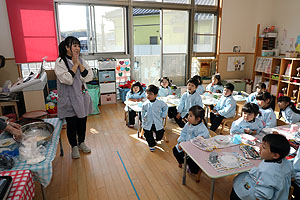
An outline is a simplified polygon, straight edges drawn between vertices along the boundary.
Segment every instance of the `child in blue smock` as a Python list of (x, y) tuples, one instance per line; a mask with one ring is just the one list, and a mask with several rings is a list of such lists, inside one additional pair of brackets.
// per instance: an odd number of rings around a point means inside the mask
[[(143, 88), (140, 82), (136, 82), (132, 84), (131, 89), (126, 95), (126, 101), (130, 101), (139, 102), (143, 101), (146, 97), (145, 92), (144, 93)], [(126, 107), (125, 109), (128, 109), (129, 115), (129, 122), (128, 126), (131, 128), (133, 128), (135, 123), (135, 120), (136, 112)]]
[(206, 92), (213, 93), (222, 93), (223, 91), (223, 84), (221, 82), (221, 76), (218, 74), (216, 74), (212, 76), (212, 81), (206, 88)]
[(263, 137), (263, 142), (260, 147), (260, 155), (263, 160), (258, 167), (254, 167), (248, 172), (242, 173), (235, 177), (233, 184), (233, 189), (231, 193), (230, 199), (233, 200), (247, 199), (248, 200), (264, 199), (281, 200), (287, 200), (289, 193), (289, 189), (291, 185), (291, 179), (293, 171), (293, 167), (291, 162), (286, 160), (285, 158), (288, 154), (290, 150), (290, 146), (288, 140), (283, 136), (279, 134), (269, 134)]
[(203, 85), (202, 86), (202, 81), (201, 76), (197, 75), (196, 75), (191, 78), (198, 80), (199, 85), (197, 87), (196, 92), (200, 94), (200, 95), (204, 94), (204, 90), (205, 92)]
[(198, 81), (195, 79), (189, 79), (187, 82), (187, 92), (184, 93), (180, 99), (180, 101), (177, 109), (178, 111), (178, 112), (175, 118), (176, 123), (182, 128), (184, 127), (186, 119), (188, 115), (188, 112), (191, 107), (195, 105), (199, 105), (199, 106), (203, 107), (202, 99), (200, 95), (196, 91), (198, 85)]
[(260, 119), (256, 118), (259, 112), (259, 106), (253, 103), (247, 103), (243, 106), (242, 110), (243, 116), (237, 120), (233, 122), (230, 130), (230, 134), (241, 134), (245, 133), (247, 134), (254, 135), (259, 134), (264, 127), (263, 123)]
[(252, 93), (247, 97), (246, 102), (249, 103), (253, 103), (257, 104), (257, 102), (256, 98), (257, 94), (261, 92), (265, 92), (266, 91), (266, 87), (265, 83), (261, 82), (259, 82), (256, 86), (256, 92)]
[(299, 199), (300, 197), (300, 148), (298, 148), (296, 157), (294, 158), (293, 163), (294, 171), (293, 176), (295, 179), (296, 180), (292, 182), (292, 184), (294, 188), (293, 194), (294, 198), (292, 199)]
[[(171, 87), (172, 83), (171, 83), (172, 81), (167, 77), (163, 77), (159, 79), (160, 85), (158, 95), (158, 97), (166, 97), (173, 94), (172, 93)], [(175, 117), (177, 113), (177, 111), (176, 106), (172, 106), (174, 107), (169, 107), (168, 112), (168, 116), (170, 119), (175, 118)]]
[[(142, 108), (142, 127), (144, 130), (144, 135), (148, 144), (150, 151), (154, 151), (155, 149), (156, 141), (160, 141), (162, 139), (164, 132), (163, 123), (163, 119), (166, 118), (167, 114), (168, 108), (167, 104), (160, 100), (156, 99), (158, 95), (159, 88), (157, 86), (153, 85), (149, 85), (147, 89), (146, 88), (147, 100), (143, 103)], [(153, 133), (154, 131), (156, 135), (156, 137), (154, 140)]]
[(282, 96), (278, 98), (278, 107), (280, 108), (279, 119), (282, 117), (284, 118), (285, 122), (290, 124), (299, 122), (300, 120), (300, 109), (299, 111), (291, 101), (290, 97), (286, 96)]
[(224, 88), (222, 97), (219, 100), (216, 105), (213, 109), (210, 114), (211, 127), (209, 128), (213, 131), (215, 131), (219, 126), (224, 118), (231, 118), (235, 116), (236, 112), (236, 102), (233, 97), (232, 94), (234, 89), (234, 85), (230, 83), (227, 83)]
[[(196, 106), (192, 106), (189, 110), (188, 119), (188, 124), (187, 122), (181, 132), (180, 136), (177, 141), (179, 141), (178, 142), (173, 149), (173, 153), (179, 164), (180, 169), (181, 168), (183, 163), (184, 163), (184, 153), (180, 145), (181, 142), (186, 142), (198, 136), (202, 136), (204, 138), (209, 138), (209, 132), (205, 124), (204, 118), (205, 116), (205, 112), (203, 108), (197, 105)], [(191, 172), (194, 174), (198, 173), (199, 169), (198, 165), (190, 158), (187, 158), (187, 163)]]
[(263, 121), (265, 128), (269, 128), (276, 127), (277, 123), (276, 118), (276, 116), (274, 112), (275, 106), (275, 97), (273, 96), (268, 92), (260, 92), (262, 93), (258, 93), (256, 97), (257, 103), (260, 108), (259, 112), (260, 112), (258, 116), (256, 117)]

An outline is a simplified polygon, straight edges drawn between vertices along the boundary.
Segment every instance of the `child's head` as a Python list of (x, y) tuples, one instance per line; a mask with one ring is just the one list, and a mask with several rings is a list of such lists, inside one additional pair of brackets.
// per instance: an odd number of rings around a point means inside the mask
[(223, 91), (223, 95), (226, 96), (230, 96), (232, 94), (234, 89), (234, 85), (231, 83), (227, 83), (224, 87)]
[(196, 79), (197, 80), (199, 84), (197, 85), (202, 85), (202, 80), (201, 76), (197, 75), (196, 75), (192, 77), (192, 79)]
[(79, 56), (80, 50), (80, 42), (77, 38), (72, 36), (68, 36), (66, 39), (59, 44), (59, 56), (61, 57), (65, 57), (67, 55), (71, 56), (74, 54), (72, 53), (77, 53)]
[(260, 147), (260, 156), (265, 160), (271, 161), (274, 160), (278, 160), (278, 161), (286, 157), (288, 154), (290, 150), (290, 145), (288, 141), (285, 136), (278, 134), (268, 134), (263, 137), (263, 142)]
[(191, 124), (198, 124), (203, 120), (205, 116), (205, 112), (203, 108), (201, 106), (197, 105), (194, 106), (193, 106), (189, 109), (188, 122)]
[(159, 79), (160, 85), (161, 86), (165, 88), (168, 88), (166, 87), (171, 86), (171, 81), (172, 83), (171, 79), (170, 81), (168, 77), (163, 77)]
[(212, 76), (212, 83), (215, 85), (222, 85), (221, 80), (221, 76), (218, 74), (216, 74)]
[(262, 108), (265, 109), (271, 108), (270, 107), (274, 110), (275, 108), (275, 104), (274, 97), (268, 92), (261, 92), (256, 95), (257, 104)]
[(131, 93), (133, 94), (134, 93), (138, 93), (139, 91), (140, 95), (143, 91), (143, 90), (142, 86), (140, 82), (134, 82), (131, 86)]
[(291, 102), (291, 101), (290, 97), (286, 96), (280, 96), (278, 99), (278, 106), (280, 109), (281, 110), (285, 110), (287, 106), (289, 106)]
[(248, 122), (253, 120), (257, 116), (259, 112), (259, 108), (258, 105), (257, 105), (253, 103), (247, 103), (243, 106), (242, 111), (243, 115), (243, 119)]
[(196, 91), (197, 88), (199, 83), (198, 84), (198, 80), (194, 79), (189, 79), (187, 82), (187, 89), (189, 93), (194, 93), (192, 92)]
[(260, 83), (257, 83), (256, 87), (256, 91), (257, 93), (261, 92), (265, 92), (266, 90), (266, 84), (262, 82), (258, 82)]
[(151, 84), (151, 85), (148, 86), (146, 90), (147, 98), (147, 99), (151, 101), (155, 100), (158, 94), (159, 88), (156, 86)]

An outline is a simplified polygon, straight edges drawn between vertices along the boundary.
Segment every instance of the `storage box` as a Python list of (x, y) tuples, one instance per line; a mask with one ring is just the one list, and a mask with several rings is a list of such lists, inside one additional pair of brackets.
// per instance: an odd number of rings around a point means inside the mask
[(116, 87), (114, 82), (112, 83), (101, 83), (100, 86), (100, 92), (101, 94), (106, 93), (111, 93), (116, 92)]
[(261, 55), (265, 57), (272, 56), (273, 56), (274, 53), (273, 50), (262, 50), (261, 53)]
[(115, 71), (99, 71), (99, 81), (102, 82), (115, 81)]
[(102, 94), (101, 97), (101, 105), (108, 104), (116, 103), (116, 94)]
[(267, 38), (268, 37), (271, 37), (276, 38), (278, 34), (279, 33), (273, 32), (269, 32), (265, 34)]
[(107, 61), (99, 61), (99, 69), (115, 69), (117, 66), (117, 61), (113, 61), (109, 60)]

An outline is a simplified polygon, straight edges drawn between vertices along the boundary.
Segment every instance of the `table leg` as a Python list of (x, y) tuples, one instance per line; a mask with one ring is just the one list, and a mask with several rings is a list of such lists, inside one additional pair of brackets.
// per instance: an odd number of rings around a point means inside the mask
[(209, 112), (209, 108), (210, 107), (206, 106), (206, 123), (208, 123), (208, 118)]
[(215, 183), (215, 179), (212, 179), (211, 186), (211, 190), (210, 199), (213, 200), (214, 196), (214, 191)]
[(184, 151), (184, 162), (183, 175), (182, 184), (185, 185), (186, 185), (186, 178), (187, 164), (187, 155)]
[(61, 137), (59, 137), (60, 149), (60, 156), (63, 157), (64, 155), (63, 147), (62, 144)]
[(140, 112), (138, 112), (138, 126), (137, 133), (138, 139), (140, 136), (141, 129), (140, 116)]
[(46, 200), (45, 195), (44, 187), (41, 183), (40, 186), (41, 184), (41, 188), (43, 200)]

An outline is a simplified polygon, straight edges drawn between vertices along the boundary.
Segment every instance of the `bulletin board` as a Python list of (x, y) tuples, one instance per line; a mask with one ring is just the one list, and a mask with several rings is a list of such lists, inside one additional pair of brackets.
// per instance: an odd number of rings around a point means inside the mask
[(228, 57), (227, 67), (227, 71), (243, 71), (244, 69), (245, 61), (245, 57), (243, 56), (239, 56), (237, 57)]

